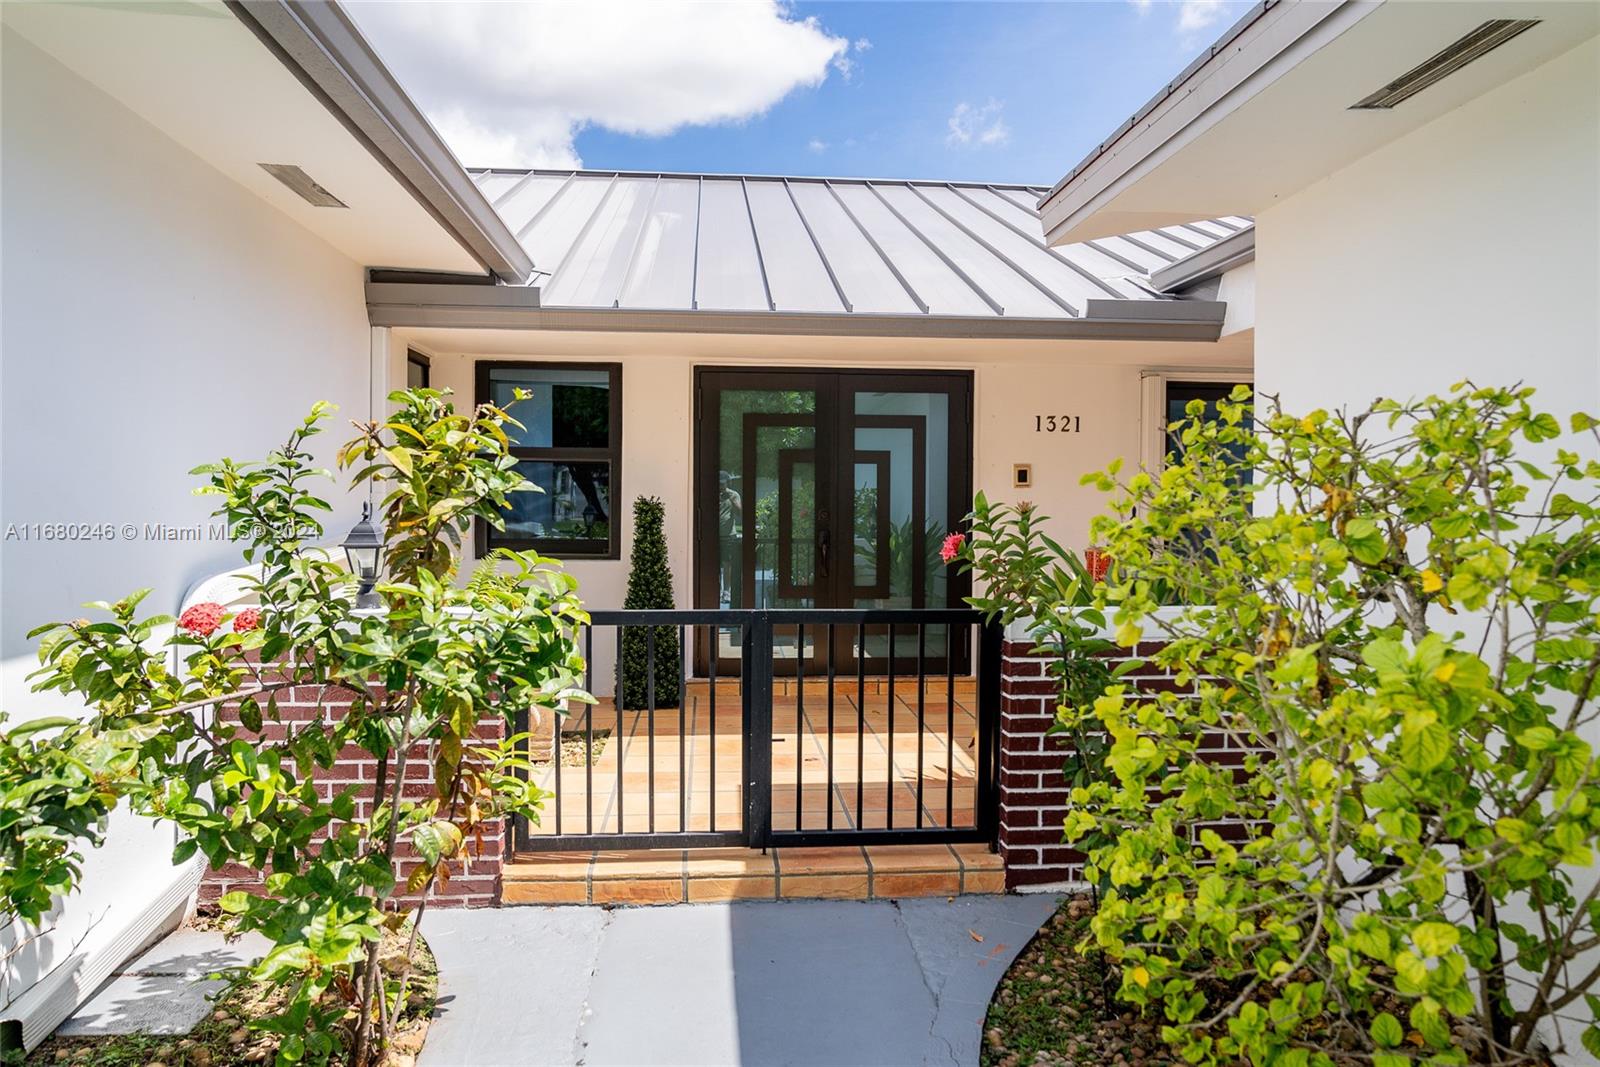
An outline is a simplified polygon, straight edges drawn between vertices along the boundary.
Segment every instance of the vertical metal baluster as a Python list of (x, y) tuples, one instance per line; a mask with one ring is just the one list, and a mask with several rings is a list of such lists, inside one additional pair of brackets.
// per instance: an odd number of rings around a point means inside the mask
[(554, 784), (554, 799), (555, 835), (559, 836), (562, 830), (563, 796), (562, 783), (561, 718), (553, 707), (548, 709), (553, 719), (551, 726), (552, 750), (551, 758), (553, 762)]
[[(593, 824), (593, 776), (594, 748), (593, 731), (594, 705), (585, 704), (585, 787), (586, 791), (585, 804), (585, 832), (592, 835), (594, 831)], [(592, 695), (593, 667), (593, 624), (585, 627), (585, 692)]]
[(616, 746), (617, 766), (617, 788), (616, 805), (618, 834), (624, 833), (624, 748), (625, 738), (623, 705), (622, 666), (625, 627), (618, 625), (617, 630), (614, 700), (616, 716), (616, 732), (612, 742)]
[(887, 638), (888, 676), (886, 705), (887, 711), (887, 728), (886, 741), (887, 755), (886, 792), (887, 798), (886, 821), (886, 829), (893, 829), (893, 802), (896, 792), (896, 772), (894, 762), (894, 719), (895, 643), (895, 624), (891, 621), (887, 626)]
[(954, 647), (955, 623), (946, 623), (947, 693), (947, 748), (946, 771), (946, 829), (951, 829), (953, 821), (954, 742), (955, 718), (954, 677)]
[(679, 832), (687, 832), (687, 806), (689, 786), (686, 774), (686, 667), (684, 659), (684, 626), (679, 624), (677, 633), (678, 639), (679, 681), (678, 696), (679, 778), (680, 809)]
[(716, 828), (716, 708), (717, 686), (717, 663), (719, 655), (720, 627), (713, 623), (710, 627), (709, 642), (710, 649), (709, 664), (709, 736), (710, 740), (709, 781), (710, 793), (708, 830), (715, 832)]
[(795, 825), (796, 832), (802, 830), (803, 788), (804, 720), (804, 676), (805, 632), (803, 623), (797, 623), (797, 657), (796, 680), (797, 689), (796, 724), (796, 802)]
[(835, 672), (834, 643), (834, 624), (830, 622), (827, 626), (827, 799), (826, 829), (833, 830), (833, 811), (835, 780), (834, 762)]
[(861, 621), (858, 625), (857, 641), (858, 681), (857, 707), (858, 711), (858, 750), (856, 796), (856, 826), (858, 830), (863, 828), (864, 752), (866, 723), (865, 714), (865, 680), (866, 634), (865, 623)]
[(655, 745), (654, 727), (655, 723), (655, 627), (646, 625), (647, 677), (646, 681), (647, 697), (647, 719), (648, 735), (647, 748), (648, 770), (648, 832), (655, 833), (655, 791), (654, 787), (655, 761), (654, 757)]
[(916, 796), (916, 825), (919, 829), (923, 827), (924, 769), (925, 688), (926, 684), (925, 661), (925, 645), (926, 625), (918, 621), (917, 626), (918, 641), (917, 650), (917, 745), (916, 771), (917, 775)]

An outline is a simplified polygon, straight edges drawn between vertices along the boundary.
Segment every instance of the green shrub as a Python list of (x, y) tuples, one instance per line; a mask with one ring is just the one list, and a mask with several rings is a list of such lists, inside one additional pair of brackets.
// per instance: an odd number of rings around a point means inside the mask
[[(1107, 734), (1106, 776), (1072, 790), (1066, 839), (1090, 841), (1088, 875), (1106, 888), (1092, 926), (1096, 942), (1121, 966), (1120, 997), (1165, 1016), (1164, 1036), (1188, 1062), (1259, 1064), (1541, 1062), (1541, 1030), (1600, 1054), (1593, 949), (1600, 944), (1600, 885), (1592, 868), (1600, 821), (1600, 772), (1593, 749), (1600, 684), (1600, 478), (1594, 419), (1574, 415), (1568, 440), (1555, 419), (1530, 407), (1531, 390), (1463, 386), (1417, 403), (1380, 402), (1365, 412), (1287, 415), (1268, 397), (1251, 431), (1243, 391), (1211, 423), (1194, 417), (1182, 430), (1183, 454), (1159, 474), (1090, 476), (1116, 500), (1093, 530), (1116, 563), (1103, 594), (1120, 644), (1168, 640), (1157, 659), (1193, 691), (1136, 695), (1114, 684), (1099, 699), (1062, 708), (1065, 725)], [(1206, 824), (1246, 819), (1257, 831), (1229, 841)], [(1201, 756), (1219, 734), (1239, 757), (1235, 766)], [(1158, 588), (1176, 590), (1191, 608), (1156, 613)]]
[[(196, 469), (230, 529), (248, 531), (244, 559), (260, 568), (252, 583), (259, 605), (233, 613), (213, 602), (188, 607), (167, 642), (150, 639), (159, 618), (137, 618), (138, 597), (92, 606), (110, 618), (43, 626), (36, 685), (86, 702), (103, 736), (133, 739), (141, 782), (137, 810), (173, 822), (182, 832), (174, 862), (202, 853), (213, 867), (240, 863), (265, 874), (261, 894), (228, 893), (221, 905), (275, 943), (250, 976), (285, 992), (283, 1010), (249, 1025), (279, 1035), (278, 1062), (379, 1064), (407, 996), (411, 960), (379, 967), (381, 933), (419, 918), (430, 893), (470, 867), (484, 832), (514, 813), (536, 818), (542, 793), (529, 782), (518, 738), (487, 742), (476, 734), (480, 716), (589, 698), (572, 688), (584, 668), (572, 636), (584, 621), (573, 579), (534, 553), (505, 553), (513, 568), (492, 591), (455, 585), (463, 538), (475, 519), (498, 524), (509, 493), (530, 489), (507, 450), (506, 412), (489, 404), (458, 414), (441, 391), (422, 389), (391, 395), (399, 409), (382, 424), (368, 423), (339, 455), (357, 491), (378, 494), (383, 527), (383, 613), (357, 611), (351, 575), (315, 543), (329, 507), (318, 493), (332, 475), (314, 467), (306, 445), (331, 409), (318, 404), (282, 447), (260, 462), (223, 461)], [(360, 749), (375, 762), (375, 782), (324, 792), (315, 779), (349, 748)], [(321, 715), (281, 714), (278, 699), (292, 689), (329, 706)], [(417, 767), (432, 767), (432, 782), (417, 789)], [(237, 708), (236, 718), (208, 713), (224, 704)], [(164, 666), (175, 648), (181, 669)]]
[(0, 712), (0, 926), (14, 916), (35, 925), (51, 910), (57, 897), (73, 891), (80, 882), (84, 847), (98, 847), (103, 840), (106, 820), (118, 802), (140, 789), (137, 744), (125, 734), (108, 734), (97, 729), (96, 722), (57, 717), (36, 719), (6, 729), (6, 715)]
[[(621, 643), (619, 696), (623, 708), (636, 709), (646, 708), (652, 694), (656, 708), (679, 706), (680, 650), (676, 626), (651, 627), (631, 627), (624, 630)], [(638, 497), (634, 504), (634, 530), (629, 577), (624, 605), (625, 610), (671, 610), (675, 605), (664, 527), (664, 506), (657, 497)], [(654, 669), (654, 691), (650, 691), (652, 644)]]

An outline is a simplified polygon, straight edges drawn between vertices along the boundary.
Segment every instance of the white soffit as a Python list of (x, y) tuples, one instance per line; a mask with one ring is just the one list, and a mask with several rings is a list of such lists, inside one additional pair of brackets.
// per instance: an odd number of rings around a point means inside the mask
[[(1328, 3), (1266, 3), (1233, 27), (1205, 62), (1197, 62), (1062, 180), (1039, 204), (1047, 237), (1054, 244), (1222, 214), (1252, 215), (1390, 141), (1575, 47), (1600, 31), (1600, 4), (1552, 0)], [(1352, 105), (1489, 19), (1539, 19), (1538, 24), (1390, 110), (1350, 110)]]
[[(207, 1), (170, 0), (160, 3), (96, 4), (0, 4), (5, 24), (166, 134), (361, 265), (482, 273), (484, 268), (222, 3)], [(259, 167), (260, 163), (294, 164), (349, 207), (314, 207)], [(113, 180), (115, 160), (107, 160)]]
[(1085, 317), (1090, 301), (1159, 302), (1166, 298), (1148, 288), (1148, 274), (1223, 240), (1251, 223), (1246, 218), (1228, 217), (1117, 236), (1053, 250), (1044, 245), (1035, 204), (1044, 188), (974, 183), (598, 171), (492, 170), (471, 173), (535, 262), (541, 308), (760, 313), (873, 317), (1061, 320)]

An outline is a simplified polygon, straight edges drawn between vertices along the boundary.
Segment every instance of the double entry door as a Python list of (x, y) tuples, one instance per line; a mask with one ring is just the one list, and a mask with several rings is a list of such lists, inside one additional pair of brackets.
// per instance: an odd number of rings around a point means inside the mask
[[(970, 583), (939, 557), (943, 541), (969, 510), (971, 499), (971, 373), (816, 370), (748, 370), (704, 368), (697, 370), (695, 456), (696, 608), (808, 608), (905, 609), (960, 607)], [(933, 624), (849, 623), (774, 630), (774, 673), (899, 673), (917, 668), (965, 673), (970, 662), (969, 635), (962, 629)], [(724, 676), (738, 673), (741, 651), (732, 630), (696, 649), (696, 669)]]

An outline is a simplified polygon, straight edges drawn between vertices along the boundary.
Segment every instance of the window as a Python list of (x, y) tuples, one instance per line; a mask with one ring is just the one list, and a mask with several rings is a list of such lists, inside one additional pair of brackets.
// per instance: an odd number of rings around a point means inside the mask
[[(1234, 382), (1208, 382), (1168, 380), (1166, 386), (1163, 426), (1163, 450), (1166, 455), (1181, 454), (1182, 446), (1179, 436), (1172, 431), (1172, 427), (1187, 418), (1187, 406), (1197, 399), (1205, 403), (1205, 410), (1201, 418), (1206, 421), (1215, 421), (1218, 416), (1218, 402), (1227, 399), (1238, 384)], [(1247, 413), (1243, 425), (1247, 430), (1251, 424), (1251, 418)], [(1243, 471), (1245, 482), (1250, 481), (1250, 471)]]
[[(544, 491), (512, 494), (503, 532), (480, 523), (478, 542), (480, 554), (499, 547), (543, 552), (566, 558), (620, 558), (620, 523), (615, 520), (613, 501), (621, 499), (621, 365), (605, 363), (543, 363), (479, 362), (477, 369), (477, 400), (505, 407), (524, 428), (506, 427), (521, 474)], [(518, 388), (532, 395), (518, 403), (513, 399)]]
[(406, 385), (407, 389), (426, 388), (430, 387), (431, 367), (431, 360), (426, 354), (413, 350), (407, 350)]

